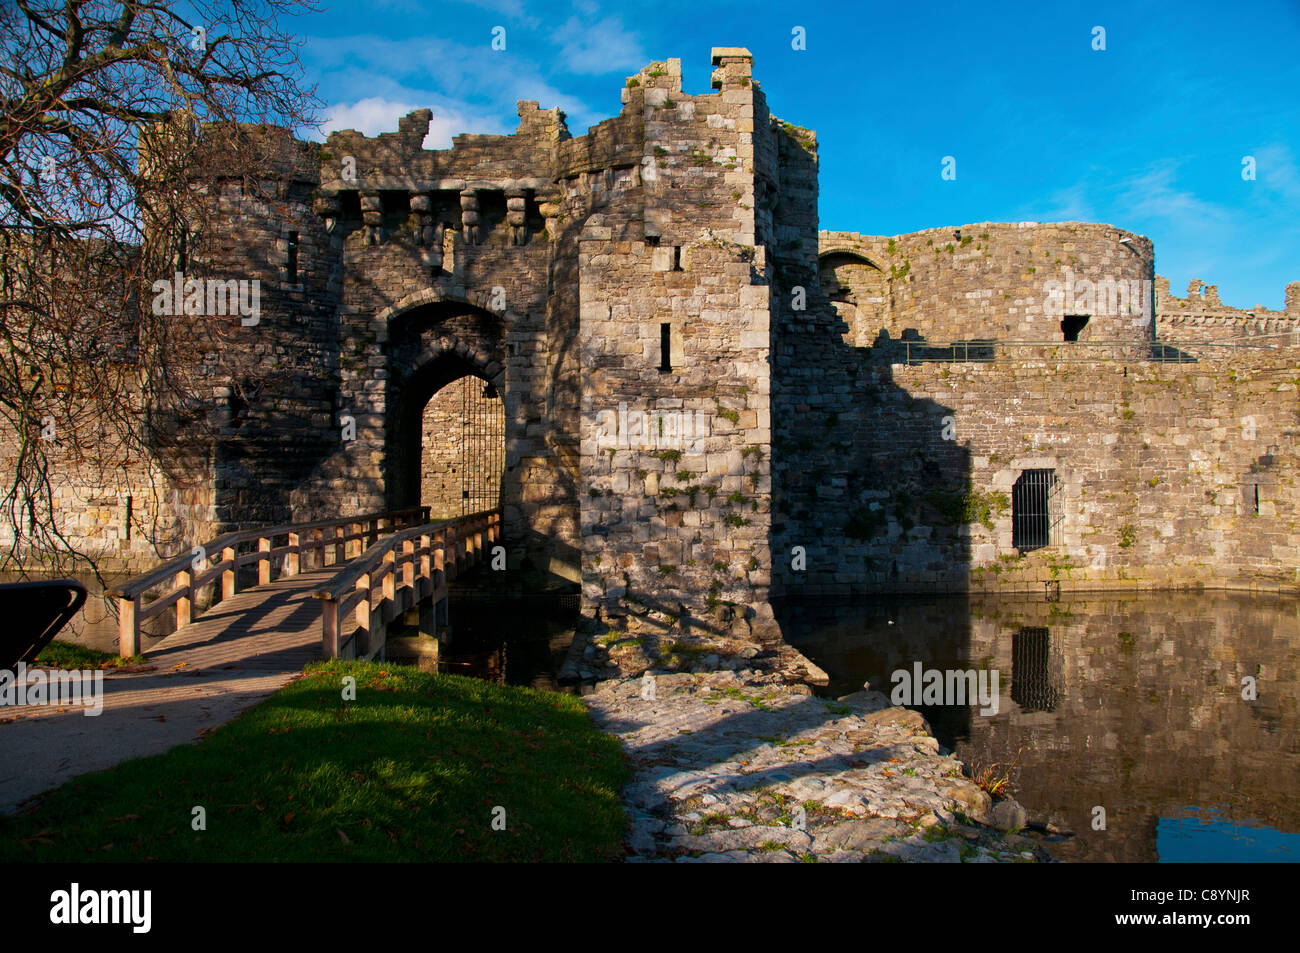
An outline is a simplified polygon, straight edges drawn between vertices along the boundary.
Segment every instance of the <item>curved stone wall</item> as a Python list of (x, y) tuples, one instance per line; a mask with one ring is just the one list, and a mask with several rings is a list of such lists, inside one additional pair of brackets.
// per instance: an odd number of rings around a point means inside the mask
[(884, 331), (891, 339), (918, 338), (937, 343), (987, 339), (1058, 342), (1066, 339), (1062, 321), (1067, 315), (1088, 319), (1077, 332), (1078, 342), (1149, 340), (1152, 336), (1153, 248), (1148, 238), (1107, 225), (1075, 222), (1041, 224), (1031, 223), (984, 223), (938, 228), (889, 237), (840, 232), (819, 232), (819, 276), (822, 286), (849, 327), (845, 342), (860, 346), (872, 345)]

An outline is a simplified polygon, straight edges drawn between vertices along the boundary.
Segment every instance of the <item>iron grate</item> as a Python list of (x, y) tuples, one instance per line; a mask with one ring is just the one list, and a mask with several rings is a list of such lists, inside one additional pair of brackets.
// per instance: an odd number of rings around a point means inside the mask
[(1013, 546), (1022, 552), (1026, 552), (1060, 544), (1063, 519), (1062, 486), (1053, 469), (1031, 469), (1023, 471), (1013, 487), (1012, 501), (1013, 523)]
[(504, 405), (493, 384), (471, 380), (470, 386), (462, 388), (461, 492), (462, 514), (470, 514), (499, 507), (501, 483), (504, 466)]

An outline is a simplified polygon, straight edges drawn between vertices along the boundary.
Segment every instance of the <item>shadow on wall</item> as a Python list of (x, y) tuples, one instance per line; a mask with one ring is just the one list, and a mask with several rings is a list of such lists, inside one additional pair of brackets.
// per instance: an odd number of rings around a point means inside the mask
[[(970, 452), (956, 441), (952, 409), (930, 399), (915, 397), (894, 382), (891, 365), (894, 347), (858, 346), (846, 339), (850, 330), (819, 281), (814, 222), (812, 235), (777, 249), (773, 286), (772, 381), (772, 598), (777, 623), (785, 640), (798, 645), (810, 621), (795, 610), (800, 603), (834, 600), (868, 592), (913, 591), (969, 592), (971, 551), (968, 523), (973, 519)], [(801, 149), (782, 146), (782, 174), (815, 182), (815, 159)], [(805, 212), (780, 207), (774, 223), (776, 235), (809, 230)], [(806, 309), (795, 311), (796, 289), (805, 292)]]

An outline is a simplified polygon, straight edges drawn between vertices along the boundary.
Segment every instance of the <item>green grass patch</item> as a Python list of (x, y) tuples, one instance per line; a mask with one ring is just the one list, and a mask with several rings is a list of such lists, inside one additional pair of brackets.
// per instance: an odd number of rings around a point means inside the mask
[[(384, 664), (331, 661), (310, 664), (304, 676), (198, 742), (75, 779), (52, 793), (32, 813), (0, 820), (0, 860), (78, 862), (131, 860), (261, 862), (336, 861), (599, 861), (619, 858), (625, 821), (619, 793), (629, 776), (619, 743), (593, 727), (584, 705), (575, 697)], [(356, 677), (356, 701), (342, 700), (344, 676)], [(192, 830), (193, 807), (206, 809), (206, 831)], [(505, 830), (493, 830), (494, 807), (505, 808)]]
[(92, 649), (69, 642), (55, 641), (50, 643), (37, 655), (36, 662), (39, 665), (63, 669), (94, 669), (113, 668), (136, 664), (143, 664), (146, 660), (139, 655), (129, 659), (120, 656)]

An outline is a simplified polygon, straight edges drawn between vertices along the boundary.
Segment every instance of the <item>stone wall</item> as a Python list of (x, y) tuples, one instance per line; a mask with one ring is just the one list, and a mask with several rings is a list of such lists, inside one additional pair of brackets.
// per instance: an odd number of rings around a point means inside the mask
[[(613, 615), (648, 604), (675, 616), (733, 604), (766, 603), (771, 482), (767, 471), (770, 315), (766, 249), (755, 245), (759, 223), (754, 210), (757, 170), (773, 176), (776, 147), (763, 96), (751, 77), (751, 59), (745, 50), (713, 50), (715, 95), (683, 95), (679, 60), (653, 64), (628, 81), (623, 117), (635, 123), (644, 118), (644, 140), (625, 177), (614, 180), (627, 191), (623, 203), (587, 220), (579, 245), (580, 352), (584, 369), (581, 453), (584, 599)], [(751, 634), (743, 610), (737, 618), (719, 617)]]
[[(202, 535), (209, 528), (213, 494), (211, 482), (195, 471), (191, 480), (164, 471), (155, 461), (121, 453), (115, 441), (94, 441), (92, 433), (81, 434), (78, 442), (58, 433), (45, 449), (50, 465), (51, 494), (58, 519), (54, 525), (68, 550), (94, 559), (103, 573), (140, 573), (181, 550), (186, 539)], [(64, 561), (56, 567), (48, 562), (55, 554), (25, 551), (16, 541), (7, 516), (0, 524), (0, 542), (22, 566), (81, 573), (87, 568)], [(0, 432), (0, 471), (11, 475), (18, 466), (19, 445), (11, 431)], [(26, 523), (31, 515), (21, 501), (14, 517)], [(41, 500), (34, 502), (36, 518), (43, 521), (48, 518)], [(23, 532), (30, 533), (36, 527), (27, 525)]]
[[(143, 544), (113, 536), (124, 501), (162, 472), (164, 485), (143, 509), (167, 547), (235, 527), (411, 506), (438, 494), (432, 457), (422, 457), (429, 400), (466, 375), (497, 388), (504, 406), (502, 500), (509, 554), (581, 584), (586, 606), (615, 614), (652, 603), (751, 634), (764, 627), (758, 611), (772, 592), (844, 593), (906, 587), (1182, 584), (1293, 585), (1297, 523), (1292, 477), (1296, 395), (1284, 355), (1179, 365), (1148, 362), (1157, 327), (1143, 309), (1154, 262), (1150, 240), (1105, 224), (982, 223), (888, 237), (819, 232), (817, 136), (771, 115), (745, 49), (715, 48), (713, 94), (685, 95), (678, 59), (652, 63), (626, 81), (620, 113), (574, 138), (559, 111), (521, 100), (515, 134), (456, 136), (449, 150), (422, 149), (431, 114), (417, 109), (385, 135), (335, 132), (322, 148), (268, 131), (284, 160), (269, 197), (217, 182), (205, 194), (223, 222), (196, 244), (196, 261), (211, 274), (261, 282), (261, 319), (194, 355), (210, 381), (219, 434), (202, 465), (134, 461), (122, 487), (109, 492), (71, 475), (70, 519), (85, 543), (138, 560)], [(1060, 547), (1019, 558), (1002, 501), (1021, 469), (1056, 469), (1064, 488)], [(1211, 326), (1214, 297), (1181, 303), (1160, 292), (1159, 331)], [(950, 364), (933, 345), (994, 339), (1061, 342), (1047, 347), (980, 346)], [(1088, 319), (1069, 344), (1056, 303), (1064, 314)], [(1300, 307), (1300, 284), (1288, 286), (1288, 306), (1279, 327)]]
[[(833, 504), (792, 513), (777, 545), (776, 576), (782, 591), (832, 595), (879, 589), (1041, 588), (1048, 581), (1065, 587), (1187, 585), (1292, 588), (1298, 583), (1295, 553), (1300, 540), (1300, 497), (1294, 485), (1300, 407), (1295, 372), (1264, 361), (1175, 364), (1124, 361), (1071, 363), (1041, 360), (984, 363), (863, 364), (859, 385), (830, 416), (808, 416), (800, 430), (809, 436), (798, 448), (815, 492), (799, 496), (797, 480), (776, 505), (783, 512), (831, 490)], [(1011, 489), (1022, 470), (1053, 469), (1062, 484), (1060, 544), (1022, 555), (1013, 546)], [(807, 572), (792, 571), (790, 553), (795, 545), (807, 548)]]
[(1271, 336), (1271, 341), (1254, 343), (1292, 344), (1300, 343), (1295, 336), (1300, 330), (1300, 282), (1291, 282), (1286, 287), (1284, 311), (1276, 311), (1257, 304), (1252, 310), (1226, 306), (1219, 298), (1217, 286), (1206, 284), (1199, 279), (1190, 280), (1185, 297), (1180, 298), (1171, 294), (1169, 279), (1158, 276), (1156, 280), (1156, 306), (1158, 318), (1158, 332), (1160, 339), (1174, 344), (1217, 343), (1240, 343), (1263, 336)]
[(1089, 319), (1076, 335), (1079, 341), (1150, 340), (1153, 250), (1147, 238), (1107, 225), (1084, 223), (990, 223), (986, 222), (885, 237), (826, 231), (818, 235), (821, 284), (850, 329), (846, 340), (861, 347), (873, 344), (883, 331), (892, 339), (911, 337), (938, 343), (984, 339), (1035, 341), (1064, 341), (1063, 319), (1066, 314)]
[(577, 546), (576, 477), (572, 463), (565, 463), (564, 379), (577, 377), (577, 365), (564, 359), (562, 315), (575, 309), (553, 286), (559, 207), (553, 174), (560, 142), (569, 139), (559, 110), (539, 110), (535, 102), (519, 103), (520, 129), (514, 136), (456, 136), (450, 150), (423, 150), (430, 113), (421, 109), (400, 121), (398, 133), (367, 137), (353, 131), (334, 133), (327, 142), (321, 166), (322, 184), (315, 206), (333, 235), (340, 295), (338, 310), (338, 415), (355, 419), (357, 440), (338, 446), (312, 476), (301, 507), (373, 509), (417, 504), (421, 490), (419, 453), (423, 407), (438, 389), (470, 372), (496, 385), (506, 404), (506, 458), (502, 498), (507, 534), (516, 541), (544, 541)]

